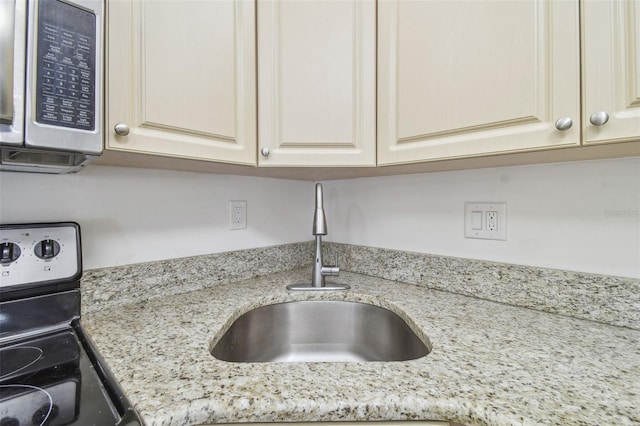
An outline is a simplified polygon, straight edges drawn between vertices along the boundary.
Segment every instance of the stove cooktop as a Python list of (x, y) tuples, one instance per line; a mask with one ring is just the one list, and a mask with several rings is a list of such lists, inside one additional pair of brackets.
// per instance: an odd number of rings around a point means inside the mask
[(88, 356), (72, 329), (6, 345), (0, 348), (0, 426), (51, 425), (113, 426), (117, 424), (120, 418), (117, 411), (109, 402), (109, 397)]
[(113, 376), (80, 325), (80, 280), (82, 269), (79, 225), (72, 222), (59, 223), (0, 225), (0, 426), (60, 426), (64, 425), (91, 426), (139, 426), (141, 422)]

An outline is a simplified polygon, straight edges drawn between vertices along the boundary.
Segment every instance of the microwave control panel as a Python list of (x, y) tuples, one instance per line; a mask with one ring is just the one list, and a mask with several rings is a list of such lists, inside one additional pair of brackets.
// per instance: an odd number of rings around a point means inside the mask
[(89, 11), (58, 0), (38, 2), (37, 35), (37, 63), (35, 104), (36, 110), (36, 119), (37, 123), (90, 131), (94, 131), (96, 127), (96, 55), (97, 51), (96, 28), (96, 15)]

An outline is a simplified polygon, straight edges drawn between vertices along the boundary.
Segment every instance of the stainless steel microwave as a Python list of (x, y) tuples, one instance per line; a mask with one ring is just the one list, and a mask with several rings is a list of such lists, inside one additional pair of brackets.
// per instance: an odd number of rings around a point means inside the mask
[(104, 0), (0, 0), (0, 170), (57, 173), (77, 172), (103, 152), (103, 76)]

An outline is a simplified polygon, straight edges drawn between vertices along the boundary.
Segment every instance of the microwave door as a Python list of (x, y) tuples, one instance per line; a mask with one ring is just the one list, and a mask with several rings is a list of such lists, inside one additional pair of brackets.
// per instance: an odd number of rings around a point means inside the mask
[(27, 9), (26, 0), (0, 0), (0, 143), (4, 145), (22, 145), (24, 138), (24, 115), (26, 40), (26, 15)]

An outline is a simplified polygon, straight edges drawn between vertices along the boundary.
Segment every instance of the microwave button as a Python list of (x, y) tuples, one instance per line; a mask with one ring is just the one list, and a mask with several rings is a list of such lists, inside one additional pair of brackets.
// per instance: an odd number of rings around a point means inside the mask
[(53, 104), (45, 104), (44, 106), (45, 112), (53, 113), (57, 113), (59, 108), (57, 105)]
[(63, 37), (61, 41), (62, 46), (63, 46), (67, 48), (74, 49), (75, 47), (75, 42), (71, 39)]
[(79, 110), (81, 110), (92, 111), (92, 107), (91, 103), (83, 101), (78, 101), (76, 105), (76, 109)]
[(58, 62), (58, 58), (59, 54), (58, 53), (51, 50), (51, 48), (49, 49), (48, 50), (42, 58), (52, 62)]
[(90, 57), (90, 53), (88, 50), (82, 49), (77, 49), (75, 52), (74, 56), (77, 60), (81, 60), (88, 61)]
[(78, 118), (76, 121), (76, 125), (83, 127), (90, 128), (91, 126), (91, 122), (89, 118), (79, 117)]
[(72, 100), (68, 99), (61, 99), (61, 106), (65, 108), (74, 109), (76, 108), (76, 102)]
[(57, 41), (57, 37), (56, 35), (51, 33), (45, 32), (44, 35), (44, 40), (45, 40), (51, 43), (56, 43)]
[(58, 120), (58, 114), (45, 112), (43, 115), (43, 120), (46, 121), (50, 121), (57, 122)]
[(87, 118), (87, 119), (91, 117), (91, 115), (89, 111), (83, 110), (78, 110), (77, 113), (78, 118)]
[(44, 59), (46, 59), (50, 61), (57, 62), (58, 60), (58, 55), (54, 53), (50, 52), (47, 52), (44, 57)]
[(60, 46), (56, 43), (46, 43), (45, 41), (44, 46), (44, 47), (48, 47), (48, 49), (46, 49), (47, 53), (50, 53), (58, 55), (62, 53), (62, 50)]
[(53, 85), (43, 84), (42, 87), (42, 92), (45, 94), (54, 95), (56, 94), (56, 90), (54, 86)]
[(43, 26), (44, 30), (45, 33), (56, 34), (56, 36), (59, 32), (59, 28), (57, 26), (44, 22)]

